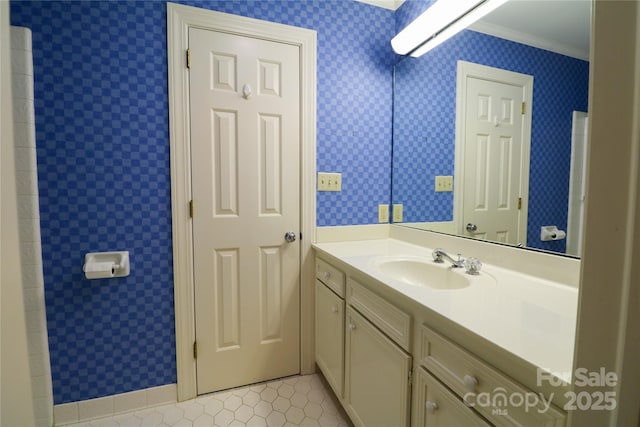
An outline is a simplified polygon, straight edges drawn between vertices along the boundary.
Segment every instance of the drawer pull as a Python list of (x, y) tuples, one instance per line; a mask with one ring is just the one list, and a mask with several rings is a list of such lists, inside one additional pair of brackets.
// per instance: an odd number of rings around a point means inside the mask
[(426, 403), (426, 409), (429, 414), (433, 414), (438, 408), (438, 406), (436, 402), (428, 401)]
[(477, 386), (478, 386), (479, 382), (477, 378), (473, 376), (469, 375), (464, 375), (463, 380), (463, 381), (465, 385), (470, 391), (474, 391)]
[(330, 279), (331, 277), (331, 272), (327, 271), (323, 271), (325, 272), (322, 272), (322, 277), (326, 280)]
[(333, 306), (331, 309), (331, 312), (334, 313), (338, 313), (338, 311), (339, 311), (337, 306)]

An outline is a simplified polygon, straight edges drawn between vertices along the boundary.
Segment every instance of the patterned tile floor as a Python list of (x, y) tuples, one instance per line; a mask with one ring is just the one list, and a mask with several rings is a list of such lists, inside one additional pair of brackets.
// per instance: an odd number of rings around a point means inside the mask
[(319, 374), (301, 376), (295, 376), (200, 396), (195, 399), (180, 403), (160, 406), (139, 411), (70, 425), (74, 427), (185, 426), (303, 426), (330, 427), (345, 427), (351, 424), (339, 403), (335, 399), (329, 387)]

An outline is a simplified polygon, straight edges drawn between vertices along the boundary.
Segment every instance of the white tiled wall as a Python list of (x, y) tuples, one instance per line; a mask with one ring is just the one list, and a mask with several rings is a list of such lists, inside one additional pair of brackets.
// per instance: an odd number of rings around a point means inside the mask
[(53, 424), (53, 398), (46, 321), (41, 249), (37, 176), (32, 50), (31, 32), (28, 28), (11, 27), (11, 51), (14, 129), (19, 223), (19, 232), (21, 244), (21, 255), (30, 368), (36, 425), (49, 427)]

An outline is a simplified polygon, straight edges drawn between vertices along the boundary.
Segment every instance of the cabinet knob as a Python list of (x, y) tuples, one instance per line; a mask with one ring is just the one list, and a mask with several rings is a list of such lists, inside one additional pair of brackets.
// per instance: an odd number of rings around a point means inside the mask
[(349, 329), (352, 331), (356, 329), (356, 325), (352, 323), (350, 324), (349, 325)]
[(464, 375), (463, 380), (463, 381), (465, 385), (468, 389), (473, 391), (475, 388), (479, 383), (478, 379), (476, 377), (469, 375)]
[(323, 278), (327, 280), (331, 277), (331, 273), (327, 271), (326, 271), (322, 272), (322, 274)]
[(436, 402), (428, 401), (426, 403), (426, 409), (428, 413), (433, 414), (438, 408), (438, 406)]
[(338, 307), (334, 306), (331, 309), (332, 312), (334, 313), (338, 313), (339, 309), (338, 311)]

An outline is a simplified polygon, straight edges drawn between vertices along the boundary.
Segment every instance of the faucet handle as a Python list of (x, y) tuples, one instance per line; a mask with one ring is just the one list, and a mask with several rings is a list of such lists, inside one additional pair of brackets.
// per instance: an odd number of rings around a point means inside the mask
[(442, 255), (443, 249), (439, 248), (435, 248), (432, 253), (432, 255), (434, 262), (439, 263), (445, 262), (444, 261)]
[(470, 257), (465, 260), (464, 261), (464, 266), (467, 274), (474, 275), (478, 275), (482, 267), (482, 263), (479, 259), (471, 257)]

